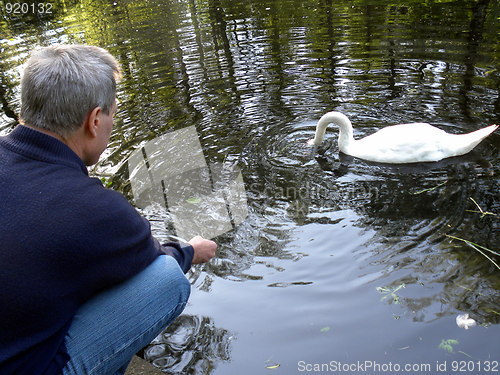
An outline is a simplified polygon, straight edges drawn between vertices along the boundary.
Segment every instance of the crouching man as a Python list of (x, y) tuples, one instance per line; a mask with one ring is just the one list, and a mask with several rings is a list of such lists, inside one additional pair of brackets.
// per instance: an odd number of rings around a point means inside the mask
[(0, 374), (122, 374), (131, 358), (182, 312), (190, 294), (190, 285), (184, 274), (193, 264), (205, 262), (214, 257), (217, 245), (212, 241), (197, 237), (185, 244), (173, 243), (161, 244), (152, 236), (149, 223), (117, 192), (104, 188), (98, 178), (89, 178), (86, 166), (95, 164), (107, 146), (111, 134), (116, 106), (116, 81), (119, 76), (119, 64), (107, 51), (94, 46), (66, 45), (37, 49), (27, 62), (21, 83), (21, 124), (0, 140)]

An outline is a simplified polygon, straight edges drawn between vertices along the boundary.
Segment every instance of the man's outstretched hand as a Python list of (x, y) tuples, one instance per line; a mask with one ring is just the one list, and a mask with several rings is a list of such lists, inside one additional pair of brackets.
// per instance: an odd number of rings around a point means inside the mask
[(214, 257), (218, 246), (214, 241), (208, 240), (200, 236), (196, 236), (187, 242), (194, 248), (194, 254), (192, 264), (198, 264), (207, 262)]

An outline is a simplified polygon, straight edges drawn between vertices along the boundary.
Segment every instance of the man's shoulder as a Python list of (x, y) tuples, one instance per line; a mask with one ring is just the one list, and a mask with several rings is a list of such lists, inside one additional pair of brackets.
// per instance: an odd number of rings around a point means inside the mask
[(60, 192), (61, 196), (77, 205), (81, 205), (88, 208), (95, 207), (97, 206), (103, 208), (122, 207), (133, 208), (122, 194), (114, 190), (104, 187), (99, 178), (79, 175), (76, 175), (72, 178), (70, 177), (53, 182), (55, 190)]

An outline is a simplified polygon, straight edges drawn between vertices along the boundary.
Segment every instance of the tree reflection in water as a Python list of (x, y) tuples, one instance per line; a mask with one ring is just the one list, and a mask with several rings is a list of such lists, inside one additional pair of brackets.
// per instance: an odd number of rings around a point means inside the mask
[(215, 368), (217, 363), (221, 361), (226, 361), (230, 359), (230, 343), (232, 339), (232, 335), (225, 329), (216, 327), (211, 319), (207, 317), (202, 317), (184, 314), (178, 317), (173, 323), (154, 339), (152, 343), (144, 349), (144, 359), (150, 362), (157, 367), (164, 371), (168, 369), (168, 374), (208, 374)]

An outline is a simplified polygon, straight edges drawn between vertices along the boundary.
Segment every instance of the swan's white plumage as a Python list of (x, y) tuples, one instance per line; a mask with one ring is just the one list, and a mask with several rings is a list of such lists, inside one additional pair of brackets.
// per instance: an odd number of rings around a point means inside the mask
[(465, 154), (469, 152), (486, 137), (497, 129), (497, 124), (466, 134), (450, 134), (427, 123), (416, 123), (402, 124), (386, 127), (373, 134), (359, 140), (354, 140), (352, 124), (346, 116), (339, 112), (330, 112), (321, 117), (317, 125), (315, 137), (311, 143), (317, 145), (321, 144), (328, 124), (333, 123), (339, 126), (339, 150), (346, 154), (370, 161), (386, 163), (399, 163), (432, 162), (446, 158)]

